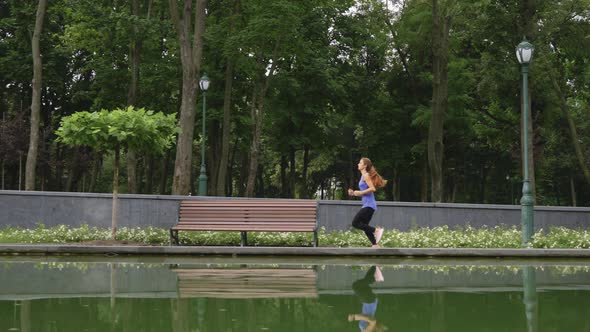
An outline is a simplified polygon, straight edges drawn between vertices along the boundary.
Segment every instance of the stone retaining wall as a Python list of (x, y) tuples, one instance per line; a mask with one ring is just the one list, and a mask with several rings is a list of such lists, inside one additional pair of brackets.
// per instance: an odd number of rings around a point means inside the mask
[[(76, 227), (84, 224), (107, 228), (111, 225), (112, 194), (48, 192), (0, 191), (0, 227), (13, 226), (31, 228), (41, 223), (48, 227), (63, 224)], [(451, 227), (470, 225), (474, 227), (494, 226), (503, 224), (520, 226), (520, 206), (514, 205), (457, 204), (443, 203), (386, 202), (378, 202), (378, 209), (373, 218), (372, 224), (405, 231), (414, 227), (432, 227), (444, 225)], [(143, 227), (150, 226), (168, 228), (174, 224), (177, 218), (179, 201), (185, 199), (210, 199), (214, 197), (119, 194), (118, 227)], [(590, 226), (590, 208), (582, 207), (546, 207), (536, 206), (535, 211), (535, 229), (547, 229), (552, 226), (564, 226), (570, 228), (585, 228)], [(333, 201), (319, 200), (318, 222), (320, 227), (325, 227), (327, 231), (349, 229), (352, 218), (360, 208), (360, 201)]]

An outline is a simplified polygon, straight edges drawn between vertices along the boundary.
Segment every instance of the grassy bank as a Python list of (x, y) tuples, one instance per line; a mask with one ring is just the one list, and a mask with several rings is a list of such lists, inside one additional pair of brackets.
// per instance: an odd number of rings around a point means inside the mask
[[(410, 231), (386, 230), (381, 241), (382, 247), (427, 248), (521, 248), (521, 231), (514, 227), (472, 228), (451, 229), (445, 226), (432, 228), (418, 228)], [(5, 228), (0, 230), (0, 243), (72, 243), (93, 241), (110, 240), (110, 230), (85, 225), (74, 229), (64, 225), (48, 228), (40, 225), (33, 229)], [(555, 227), (546, 232), (539, 230), (534, 236), (530, 247), (539, 248), (590, 248), (590, 231), (585, 229), (574, 230), (561, 227)], [(308, 246), (312, 241), (312, 234), (304, 233), (248, 232), (248, 244), (254, 246)], [(148, 227), (149, 228), (120, 228), (116, 240), (155, 245), (170, 245), (168, 229)], [(180, 232), (183, 245), (240, 245), (240, 232)], [(319, 234), (319, 246), (342, 247), (362, 247), (370, 245), (364, 234), (356, 230), (328, 232), (321, 230)]]

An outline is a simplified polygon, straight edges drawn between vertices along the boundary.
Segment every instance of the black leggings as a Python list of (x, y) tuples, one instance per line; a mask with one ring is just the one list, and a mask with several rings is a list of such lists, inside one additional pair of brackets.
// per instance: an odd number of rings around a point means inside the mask
[(374, 211), (371, 207), (363, 207), (355, 216), (352, 222), (353, 227), (364, 231), (364, 232), (372, 244), (375, 245), (376, 241), (374, 234), (375, 228), (369, 225)]

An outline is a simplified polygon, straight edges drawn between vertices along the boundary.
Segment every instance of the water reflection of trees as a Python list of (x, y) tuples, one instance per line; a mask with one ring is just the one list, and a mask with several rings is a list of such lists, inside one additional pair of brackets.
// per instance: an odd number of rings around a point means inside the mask
[[(115, 316), (112, 315), (110, 298), (64, 298), (0, 301), (0, 331), (7, 331), (11, 328), (18, 328), (22, 331), (43, 331), (76, 332), (85, 330), (96, 331), (189, 331), (198, 329), (202, 331), (261, 331), (266, 328), (270, 331), (352, 331), (346, 317), (348, 313), (358, 311), (358, 300), (352, 295), (320, 294), (319, 298), (237, 299), (219, 299), (199, 298), (189, 299), (129, 298), (117, 297), (115, 304)], [(540, 326), (544, 326), (547, 330), (578, 331), (590, 328), (587, 317), (590, 300), (587, 291), (549, 291), (528, 293), (526, 285), (532, 279), (523, 276), (524, 289), (516, 291), (497, 291), (484, 293), (450, 292), (439, 290), (416, 293), (403, 293), (395, 294), (379, 293), (379, 319), (393, 331), (437, 331), (437, 329), (449, 331), (522, 331), (529, 326), (528, 331), (533, 332)]]

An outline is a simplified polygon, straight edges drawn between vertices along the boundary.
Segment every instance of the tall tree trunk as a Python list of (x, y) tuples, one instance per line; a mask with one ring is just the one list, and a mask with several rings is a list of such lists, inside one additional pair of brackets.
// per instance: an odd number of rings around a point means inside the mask
[[(136, 24), (133, 29), (134, 33), (130, 46), (129, 59), (131, 70), (131, 80), (128, 92), (127, 105), (136, 107), (139, 93), (140, 63), (141, 48), (142, 46), (141, 39), (139, 36), (139, 28)], [(134, 148), (128, 148), (127, 159), (127, 192), (133, 194), (137, 194), (137, 154)], [(139, 0), (131, 0), (131, 14), (139, 19), (140, 13), (140, 5)]]
[(238, 138), (236, 138), (234, 144), (232, 148), (231, 157), (229, 162), (229, 166), (227, 178), (226, 189), (226, 195), (230, 197), (233, 196), (233, 170), (235, 163), (236, 153), (238, 149)]
[(259, 54), (257, 63), (259, 68), (257, 82), (259, 83), (254, 85), (251, 112), (251, 117), (253, 126), (252, 131), (252, 142), (250, 152), (250, 163), (245, 195), (253, 198), (255, 182), (257, 174), (259, 160), (260, 140), (262, 132), (262, 128), (264, 115), (264, 107), (266, 95), (271, 80), (274, 74), (276, 67), (276, 60), (281, 41), (277, 40), (275, 43), (273, 52), (269, 61), (264, 61), (263, 57)]
[(479, 192), (479, 203), (481, 204), (485, 204), (487, 203), (485, 199), (486, 187), (487, 170), (485, 166), (485, 161), (481, 160), (480, 161), (480, 174), (479, 181), (480, 179)]
[(73, 151), (72, 155), (70, 157), (68, 177), (67, 178), (65, 188), (67, 192), (74, 191), (77, 181), (79, 177), (80, 170), (79, 169), (79, 158), (80, 150), (77, 146)]
[(551, 80), (560, 102), (560, 108), (567, 121), (573, 146), (580, 168), (584, 175), (586, 181), (590, 186), (590, 170), (586, 163), (584, 154), (581, 147), (580, 142), (578, 135), (576, 126), (574, 120), (569, 111), (565, 96), (560, 87), (554, 75), (549, 71), (551, 74)]
[(127, 193), (133, 194), (137, 194), (137, 170), (138, 160), (136, 151), (132, 148), (128, 148), (127, 155), (127, 182), (128, 180), (127, 187)]
[(120, 148), (118, 145), (115, 149), (113, 176), (113, 194), (112, 217), (112, 225), (111, 234), (112, 240), (116, 240), (116, 235), (118, 224), (117, 216), (118, 212), (118, 185), (120, 154)]
[(5, 190), (5, 161), (3, 158), (1, 165), (1, 184), (0, 188), (1, 190)]
[(23, 152), (21, 151), (19, 151), (19, 161), (18, 178), (18, 189), (19, 191), (22, 190), (22, 166)]
[(136, 193), (140, 194), (145, 192), (144, 190), (145, 181), (142, 180), (145, 178), (148, 165), (147, 164), (148, 162), (147, 157), (141, 158), (137, 161), (137, 165), (139, 166), (136, 167), (137, 173), (137, 181), (136, 186), (137, 190)]
[(296, 150), (294, 146), (290, 144), (289, 153), (290, 163), (289, 176), (289, 198), (294, 198), (295, 196), (296, 172)]
[(396, 166), (393, 173), (394, 175), (392, 178), (391, 182), (392, 190), (392, 200), (395, 201), (401, 201), (401, 178), (398, 171), (398, 166)]
[(310, 159), (309, 156), (310, 148), (309, 144), (305, 144), (304, 146), (303, 165), (301, 181), (301, 190), (299, 194), (299, 197), (307, 199), (308, 198), (313, 194), (309, 192), (307, 180), (307, 178)]
[(246, 195), (246, 188), (245, 184), (248, 178), (249, 166), (249, 158), (248, 160), (249, 155), (247, 152), (243, 152), (243, 155), (240, 156), (241, 160), (240, 170), (240, 174), (238, 184), (239, 185), (238, 190), (238, 197), (242, 197)]
[(170, 162), (171, 156), (171, 152), (167, 151), (165, 158), (162, 159), (161, 162), (160, 166), (161, 170), (161, 176), (159, 186), (159, 193), (163, 195), (164, 194), (166, 193), (167, 189), (167, 185), (168, 169)]
[(428, 177), (429, 179), (428, 172), (428, 165), (427, 161), (424, 161), (422, 169), (421, 185), (420, 196), (420, 201), (423, 202), (427, 202), (428, 200)]
[(102, 163), (102, 155), (99, 155), (101, 154), (95, 152), (94, 155), (94, 159), (90, 177), (90, 182), (88, 190), (88, 192), (95, 192), (96, 183), (98, 182), (98, 178), (99, 176)]
[[(254, 197), (255, 181), (256, 180), (260, 153), (260, 143), (262, 131), (263, 117), (263, 102), (254, 102), (251, 108), (252, 130), (252, 141), (250, 151), (250, 158), (248, 176), (246, 184), (246, 191), (245, 193), (246, 197)], [(261, 93), (260, 98), (264, 98)]]
[[(357, 170), (355, 166), (356, 165), (354, 160), (353, 159), (353, 154), (352, 150), (349, 150), (348, 155), (348, 161), (347, 174), (346, 183), (347, 189), (350, 188), (356, 188), (355, 179), (356, 170)], [(348, 198), (349, 199), (353, 199), (353, 198), (347, 195), (344, 196)], [(333, 194), (331, 199), (335, 199)]]
[(288, 186), (286, 173), (287, 165), (287, 159), (285, 155), (281, 153), (280, 164), (280, 182), (281, 186), (280, 197), (283, 198), (287, 198), (288, 196)]
[(572, 203), (572, 206), (576, 207), (577, 205), (577, 196), (575, 186), (574, 177), (572, 176), (570, 176), (570, 187)]
[(208, 146), (206, 155), (207, 161), (208, 180), (207, 185), (207, 192), (211, 195), (215, 196), (216, 194), (219, 168), (219, 162), (221, 158), (220, 154), (221, 152), (221, 134), (223, 130), (222, 126), (219, 121), (216, 119), (210, 122), (207, 132), (207, 137), (206, 141)]
[[(139, 93), (140, 65), (140, 59), (142, 43), (139, 34), (139, 28), (136, 24), (133, 28), (133, 35), (129, 50), (129, 59), (131, 70), (131, 80), (128, 91), (127, 102), (128, 106), (137, 106), (137, 102)], [(140, 7), (139, 0), (131, 0), (131, 14), (138, 19), (140, 16)]]
[(223, 116), (221, 147), (221, 153), (218, 172), (216, 195), (219, 196), (225, 196), (225, 190), (227, 177), (229, 154), (230, 125), (232, 101), (231, 97), (233, 78), (233, 61), (228, 58), (226, 64), (224, 93)]
[(264, 175), (264, 165), (260, 163), (258, 168), (257, 175), (257, 183), (255, 192), (255, 196), (258, 197), (263, 197), (265, 196)]
[(394, 201), (401, 201), (401, 186), (402, 180), (401, 182), (401, 177), (397, 177), (397, 181), (396, 181), (392, 183), (393, 189), (392, 189), (394, 197), (393, 198)]
[(143, 193), (152, 194), (153, 192), (153, 183), (155, 163), (155, 159), (151, 156), (149, 156), (148, 158), (147, 156), (146, 167), (146, 182), (145, 187), (141, 188), (140, 187), (140, 192)]
[(42, 62), (40, 50), (40, 42), (43, 25), (47, 4), (47, 0), (39, 0), (36, 16), (35, 26), (32, 41), (33, 72), (32, 89), (31, 114), (31, 122), (29, 147), (27, 155), (26, 164), (25, 190), (35, 190), (35, 176), (38, 154), (40, 118), (41, 106), (42, 82)]
[(190, 189), (192, 162), (192, 143), (194, 135), (194, 130), (196, 103), (197, 78), (200, 72), (201, 61), (203, 49), (203, 36), (205, 28), (206, 6), (207, 0), (196, 0), (194, 32), (192, 42), (190, 36), (192, 8), (192, 0), (184, 0), (183, 14), (179, 15), (177, 0), (169, 0), (169, 4), (172, 20), (175, 26), (179, 40), (182, 66), (183, 70), (182, 91), (179, 125), (181, 132), (178, 139), (173, 180), (172, 193), (178, 195), (187, 195)]
[(431, 181), (431, 201), (436, 202), (442, 202), (444, 190), (443, 185), (443, 160), (444, 154), (443, 133), (445, 114), (447, 110), (448, 92), (448, 81), (449, 31), (451, 19), (449, 12), (449, 7), (453, 4), (449, 1), (441, 7), (438, 0), (432, 0), (432, 18), (433, 22), (432, 37), (433, 69), (433, 84), (432, 107), (432, 113), (429, 130), (428, 143), (428, 160), (430, 169)]

